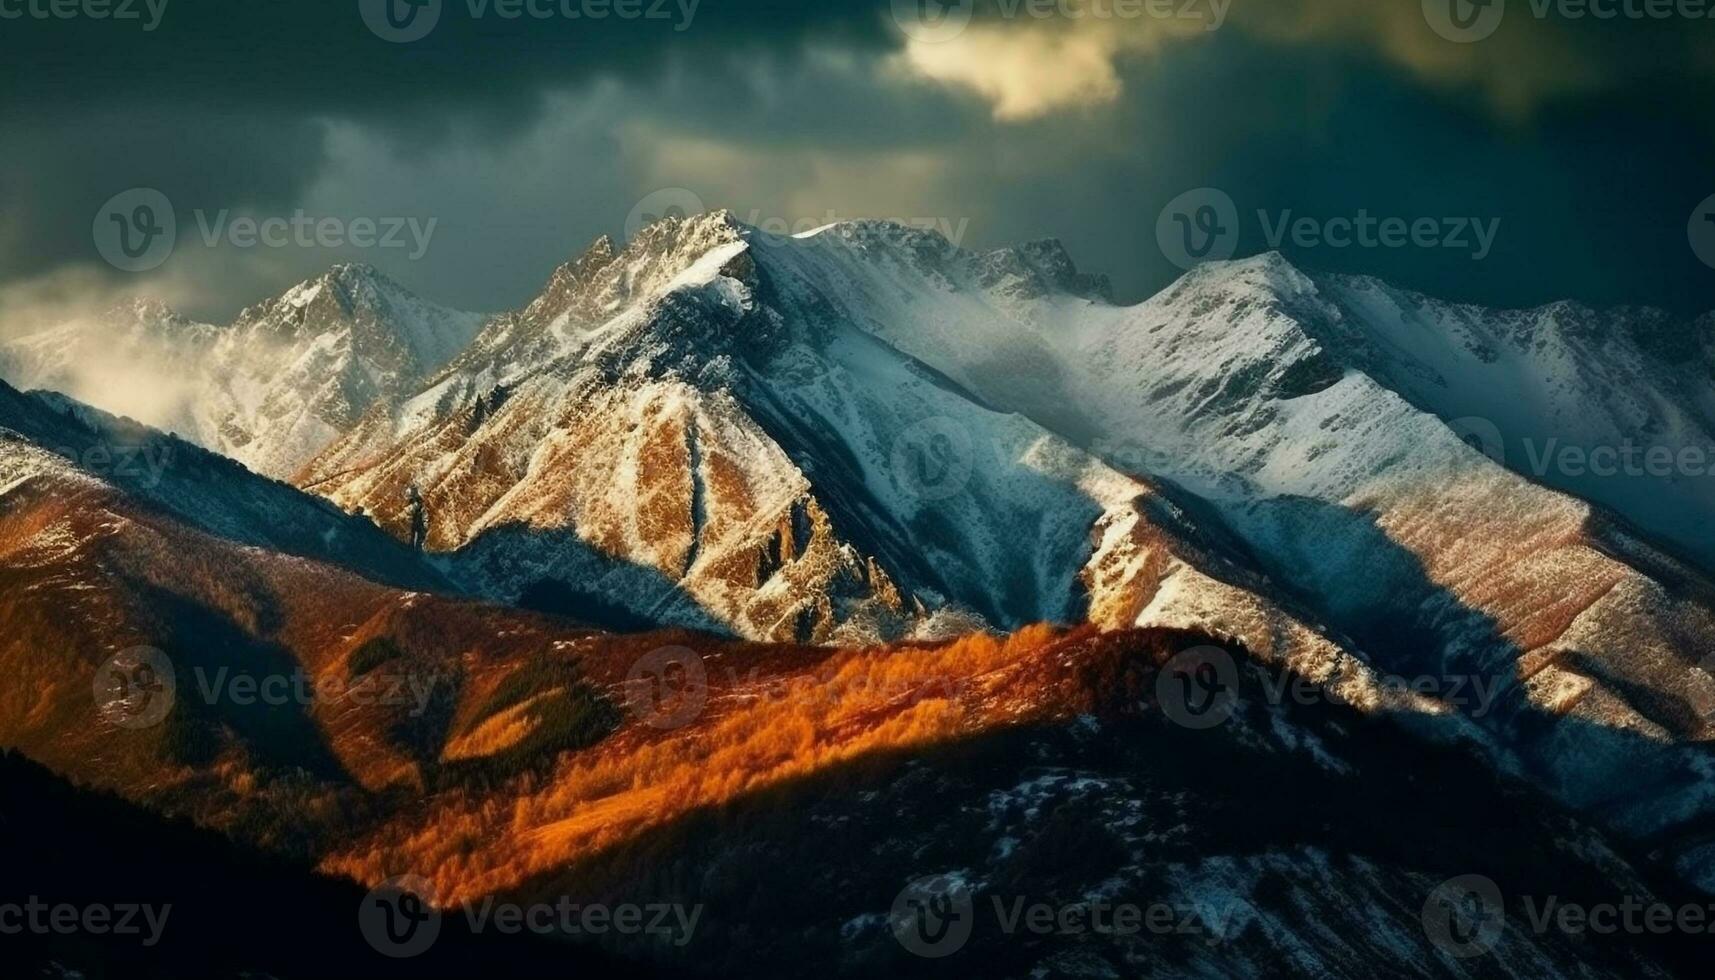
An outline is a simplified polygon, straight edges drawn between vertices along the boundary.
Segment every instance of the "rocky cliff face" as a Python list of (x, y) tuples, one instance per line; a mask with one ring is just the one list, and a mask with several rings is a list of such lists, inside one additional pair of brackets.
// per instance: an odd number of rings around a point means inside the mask
[[(1019, 415), (996, 411), (933, 369), (875, 339), (858, 326), (866, 311), (841, 304), (773, 243), (719, 214), (654, 226), (621, 252), (604, 240), (555, 273), (540, 298), (519, 312), (501, 317), (417, 397), (371, 415), (306, 469), (301, 482), (348, 508), (363, 507), (392, 527), (404, 521), (404, 489), (419, 484), (435, 516), (430, 545), (478, 590), (512, 600), (549, 583), (657, 621), (715, 627), (753, 638), (823, 642), (871, 640), (986, 624), (1009, 629), (1030, 621), (1082, 619), (1096, 591), (1122, 579), (1088, 570), (1099, 550), (1108, 564), (1138, 563), (1134, 538), (1102, 535), (1101, 521), (1148, 520), (1135, 503), (1153, 492)], [(895, 242), (870, 227), (878, 257), (952, 263), (1005, 294), (1039, 295), (1059, 286), (1091, 287), (1054, 248), (963, 258), (929, 235)]]

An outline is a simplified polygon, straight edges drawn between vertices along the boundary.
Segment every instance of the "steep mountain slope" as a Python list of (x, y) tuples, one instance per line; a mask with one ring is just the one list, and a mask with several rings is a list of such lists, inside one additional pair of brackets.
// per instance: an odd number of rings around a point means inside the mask
[[(188, 506), (180, 513), (33, 441), (20, 428), (72, 439), (85, 424), (6, 388), (0, 393), (0, 623), (0, 664), (12, 680), (0, 692), (0, 743), (79, 779), (282, 851), (306, 856), (436, 781), (504, 777), (521, 749), (548, 754), (601, 737), (614, 710), (590, 690), (562, 652), (591, 632), (572, 623), (407, 589), (439, 580), (416, 556), (369, 525), (281, 484), (268, 483), (228, 461), (177, 463), (160, 489)], [(445, 755), (445, 748), (502, 714), (513, 737), (482, 739), (483, 748)], [(527, 687), (526, 705), (497, 693), (508, 684)], [(315, 544), (299, 555), (273, 550), (275, 541)], [(151, 716), (151, 689), (165, 709)]]
[(364, 518), (347, 515), (323, 500), (252, 473), (235, 462), (129, 420), (118, 419), (55, 393), (21, 393), (0, 381), (0, 498), (8, 507), (27, 497), (64, 495), (68, 501), (121, 494), (132, 505), (239, 547), (255, 547), (340, 566), (375, 580), (410, 588), (451, 589), (445, 579), (415, 554)]
[[(1715, 589), (1704, 574), (1647, 543), (1611, 513), (1525, 480), (1470, 446), (1450, 426), (1377, 380), (1420, 374), (1421, 361), (1398, 356), (1386, 330), (1358, 318), (1350, 280), (1330, 287), (1351, 306), (1327, 299), (1316, 282), (1274, 256), (1201, 268), (1158, 297), (1128, 309), (1069, 292), (996, 289), (971, 273), (972, 257), (944, 249), (887, 247), (882, 229), (855, 224), (779, 245), (775, 261), (804, 271), (853, 323), (935, 367), (991, 404), (1027, 414), (1123, 470), (1147, 474), (1189, 492), (1181, 500), (1205, 526), (1231, 531), (1266, 572), (1386, 670), (1445, 683), (1457, 677), (1517, 678), (1523, 688), (1481, 719), (1521, 749), (1527, 765), (1579, 804), (1609, 811), (1633, 833), (1652, 836), (1678, 824), (1687, 863), (1714, 884), (1700, 826), (1711, 807), (1706, 752), (1715, 681), (1698, 663), (1715, 652)], [(1578, 396), (1594, 405), (1592, 416), (1620, 426), (1627, 417), (1623, 402), (1604, 414), (1609, 386), (1595, 384)], [(1636, 361), (1600, 369), (1606, 379), (1645, 369)], [(1640, 766), (1637, 741), (1623, 730), (1660, 747)], [(1702, 402), (1693, 399), (1675, 418), (1694, 418)], [(1668, 404), (1671, 388), (1661, 380), (1657, 402)]]
[(1568, 302), (1531, 310), (1500, 311), (1440, 302), (1368, 278), (1329, 276), (1317, 280), (1331, 338), (1347, 337), (1364, 370), (1416, 405), (1439, 416), (1493, 458), (1538, 481), (1606, 505), (1708, 567), (1715, 567), (1715, 538), (1708, 531), (1715, 512), (1715, 385), (1715, 316), (1688, 323), (1650, 309), (1595, 310)]
[(87, 322), (73, 323), (0, 346), (0, 375), (19, 387), (58, 390), (183, 436), (272, 477), (284, 478), (353, 424), (371, 405), (416, 392), (422, 381), (463, 349), (481, 326), (481, 317), (428, 304), (369, 266), (342, 265), (271, 300), (245, 309), (230, 327), (189, 322), (156, 302), (137, 302)]
[(420, 485), (429, 509), (431, 549), (458, 552), (456, 569), (489, 593), (511, 599), (552, 587), (593, 593), (640, 616), (761, 636), (825, 636), (851, 618), (896, 631), (906, 603), (884, 572), (840, 541), (803, 475), (737, 403), (731, 391), (733, 347), (760, 340), (740, 329), (750, 303), (741, 283), (722, 272), (743, 250), (725, 226), (710, 223), (617, 256), (603, 243), (555, 275), (541, 299), (517, 314), (500, 317), (425, 392), (393, 411), (380, 408), (299, 476), (301, 484), (346, 506), (363, 506), (388, 525), (404, 527), (407, 486)]
[[(1275, 604), (1246, 593), (1259, 579), (1211, 543), (1198, 543), (1195, 522), (1140, 480), (1121, 475), (1019, 415), (994, 411), (937, 372), (852, 328), (806, 276), (772, 263), (771, 244), (723, 213), (654, 225), (622, 252), (604, 240), (555, 273), (538, 301), (499, 318), (421, 394), (392, 410), (380, 407), (300, 474), (300, 484), (349, 508), (362, 507), (402, 536), (409, 521), (407, 488), (420, 485), (430, 516), (429, 542), (449, 574), (485, 594), (513, 601), (552, 588), (599, 599), (648, 619), (725, 630), (751, 638), (808, 641), (872, 639), (984, 622), (1006, 629), (1037, 620), (1071, 621), (1163, 600), (1151, 622), (1202, 622), (1232, 597), (1240, 606), (1218, 626), (1272, 651), (1290, 634), (1329, 671), (1339, 649)], [(1046, 289), (1060, 271), (1023, 252), (983, 258), (998, 287)]]
[[(48, 906), (128, 908), (146, 904), (157, 916), (153, 932), (142, 915), (143, 935), (38, 932), (7, 934), (3, 953), (8, 975), (20, 977), (110, 977), (143, 980), (201, 977), (321, 978), (336, 972), (374, 978), (464, 978), (474, 975), (517, 977), (569, 970), (649, 976), (647, 968), (534, 937), (474, 935), (458, 917), (446, 919), (434, 944), (419, 957), (393, 959), (372, 947), (353, 923), (367, 896), (360, 885), (313, 874), (307, 866), (248, 849), (217, 833), (169, 820), (103, 793), (76, 786), (11, 753), (0, 753), (0, 854), (12, 895), (33, 897)], [(265, 895), (267, 914), (258, 914), (258, 903)]]

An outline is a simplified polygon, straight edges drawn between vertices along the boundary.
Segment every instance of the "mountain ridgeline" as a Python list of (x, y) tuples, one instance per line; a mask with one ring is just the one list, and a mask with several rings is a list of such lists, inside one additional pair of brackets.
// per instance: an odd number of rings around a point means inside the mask
[[(203, 582), (186, 600), (326, 671), (353, 655), (356, 633), (276, 631), (267, 616), (292, 624), (307, 582), (366, 583), (338, 613), (371, 633), (427, 613), (473, 624), (508, 614), (619, 630), (690, 629), (728, 641), (824, 647), (929, 642), (1045, 622), (1110, 630), (1197, 630), (1263, 667), (1304, 678), (1357, 710), (1469, 745), (1497, 771), (1526, 778), (1622, 840), (1647, 843), (1686, 882), (1715, 891), (1715, 802), (1705, 777), (1715, 725), (1715, 483), (1695, 463), (1715, 440), (1715, 319), (1683, 323), (1649, 310), (1593, 311), (1569, 304), (1506, 312), (1440, 302), (1364, 278), (1306, 274), (1275, 254), (1200, 267), (1145, 303), (1120, 306), (1053, 241), (977, 254), (893, 223), (852, 222), (781, 240), (717, 213), (653, 224), (623, 247), (604, 238), (551, 274), (539, 297), (517, 310), (483, 317), (437, 308), (367, 267), (340, 267), (216, 328), (145, 303), (0, 346), (0, 373), (21, 388), (56, 388), (178, 433), (207, 452), (58, 395), (0, 390), (0, 491), (10, 556), (44, 570), (77, 556), (92, 576), (112, 575), (110, 553), (135, 563), (108, 613), (119, 617), (168, 579), (140, 542), (154, 538), (271, 552), (240, 597)], [(187, 380), (176, 397), (134, 409), (92, 385), (85, 353), (105, 348)], [(397, 780), (437, 786), (445, 744), (387, 733), (388, 762), (355, 781), (368, 792)], [(152, 480), (90, 470), (87, 447), (111, 443), (172, 445), (182, 461)], [(128, 529), (55, 510), (53, 489), (74, 486)], [(468, 680), (447, 708), (465, 725), (490, 681)], [(412, 550), (413, 493), (420, 497), (424, 550)]]

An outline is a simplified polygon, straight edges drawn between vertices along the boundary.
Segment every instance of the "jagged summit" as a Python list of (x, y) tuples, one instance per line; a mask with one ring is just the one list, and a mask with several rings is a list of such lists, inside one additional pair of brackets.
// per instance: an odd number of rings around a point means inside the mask
[(627, 243), (627, 249), (638, 247), (657, 250), (667, 245), (728, 240), (754, 229), (743, 223), (729, 208), (713, 208), (697, 214), (682, 216), (669, 215), (645, 226)]
[(601, 236), (579, 256), (555, 269), (542, 293), (519, 313), (519, 319), (528, 325), (562, 330), (579, 322), (586, 325), (612, 318), (627, 309), (656, 297), (716, 250), (725, 250), (729, 257), (742, 249), (745, 228), (728, 212), (718, 211), (685, 218), (667, 217), (644, 228), (621, 250), (609, 236)]
[(619, 252), (619, 247), (611, 236), (603, 233), (575, 258), (561, 265), (554, 270), (542, 292), (546, 294), (554, 292), (562, 284), (589, 276), (612, 262)]
[[(814, 242), (818, 240), (839, 240), (857, 247), (891, 247), (930, 253), (951, 253), (959, 251), (958, 247), (939, 230), (887, 219), (859, 218), (834, 222), (783, 240), (801, 242)], [(741, 226), (754, 235), (762, 235), (774, 240), (782, 240), (757, 229)]]
[(1110, 280), (1105, 275), (1082, 273), (1060, 239), (1046, 238), (984, 253), (976, 258), (983, 285), (1021, 299), (1034, 299), (1058, 293), (1078, 296), (1110, 304), (1113, 300)]
[(142, 322), (177, 325), (186, 324), (191, 322), (177, 310), (166, 302), (154, 296), (138, 296), (114, 305), (106, 315), (112, 318), (127, 318)]
[(1111, 302), (1111, 286), (1106, 276), (1080, 272), (1061, 240), (1048, 238), (980, 252), (968, 250), (953, 242), (939, 230), (885, 219), (855, 219), (833, 223), (786, 239), (745, 226), (745, 238), (780, 251), (819, 246), (842, 249), (868, 261), (884, 261), (933, 272), (1013, 299), (1030, 300), (1057, 294), (1073, 295), (1101, 302)]
[(405, 287), (367, 263), (336, 264), (325, 273), (295, 285), (273, 299), (244, 309), (235, 321), (234, 330), (252, 330), (291, 337), (314, 338), (342, 332), (350, 334), (354, 342), (377, 348), (402, 344), (407, 356), (420, 362), (417, 371), (431, 370), (451, 359), (471, 341), (479, 315), (446, 309), (423, 301)]

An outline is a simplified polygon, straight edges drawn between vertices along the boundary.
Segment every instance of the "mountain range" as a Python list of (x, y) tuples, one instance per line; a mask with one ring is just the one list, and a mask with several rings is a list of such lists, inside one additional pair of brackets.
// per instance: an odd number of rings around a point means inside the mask
[[(623, 247), (604, 238), (555, 271), (522, 309), (484, 316), (438, 308), (368, 266), (341, 266), (219, 326), (192, 322), (150, 301), (0, 345), (0, 460), (6, 667), (27, 682), (0, 706), (0, 740), (56, 770), (373, 884), (407, 863), (464, 899), (596, 887), (627, 847), (688, 848), (722, 864), (742, 861), (741, 832), (699, 837), (671, 823), (722, 806), (768, 813), (763, 797), (876, 754), (940, 753), (957, 738), (1007, 745), (996, 764), (1086, 823), (1114, 825), (1116, 806), (1164, 807), (1117, 746), (1064, 741), (1081, 716), (1130, 718), (1129, 684), (1199, 642), (1226, 647), (1245, 669), (1308, 681), (1330, 705), (1298, 710), (1246, 679), (1249, 724), (1222, 730), (1246, 751), (1281, 754), (1340, 799), (1385, 780), (1387, 751), (1468, 784), (1480, 799), (1523, 799), (1531, 834), (1563, 820), (1612, 839), (1591, 876), (1669, 876), (1653, 887), (1715, 891), (1715, 809), (1707, 745), (1715, 730), (1715, 487), (1698, 455), (1715, 448), (1715, 318), (1683, 322), (1651, 310), (1491, 310), (1437, 301), (1366, 278), (1305, 273), (1275, 254), (1200, 267), (1143, 304), (1119, 305), (1052, 240), (978, 254), (890, 222), (849, 222), (782, 239), (719, 212), (650, 225)], [(257, 717), (203, 705), (138, 738), (88, 724), (88, 670), (138, 643), (170, 650), (179, 669), (269, 665), (357, 683), (379, 663), (436, 680), (429, 710), (360, 711), (330, 703)], [(628, 664), (666, 642), (726, 666), (697, 749), (621, 717)], [(1273, 895), (1417, 888), (1421, 867), (1325, 866), (1321, 834), (1288, 837), (1281, 853), (1234, 850), (1204, 884)], [(765, 681), (808, 687), (914, 655), (930, 658), (903, 682), (917, 696), (801, 716), (768, 704)], [(1566, 954), (1521, 935), (1505, 969), (1527, 973)], [(1309, 898), (1265, 908), (1256, 935), (1284, 934)], [(1084, 772), (1110, 790), (1086, 799), (1042, 773)], [(458, 844), (495, 834), (501, 802), (529, 840)], [(797, 755), (774, 761), (769, 733), (805, 730)], [(1403, 941), (1367, 949), (1361, 963), (1426, 955)], [(1121, 832), (1139, 878), (1170, 874)], [(720, 955), (790, 957), (790, 946), (734, 943)], [(828, 821), (860, 821), (855, 792), (838, 791)], [(630, 769), (660, 773), (667, 789), (606, 782)], [(410, 548), (413, 489), (428, 523), (423, 552)], [(1003, 854), (986, 875), (958, 856), (976, 880), (1021, 873)], [(961, 786), (959, 799), (997, 801), (1005, 786)], [(1043, 956), (1063, 968), (1089, 951), (1055, 947)], [(927, 697), (932, 678), (964, 678), (956, 691)], [(1301, 972), (1337, 970), (1306, 949)], [(1241, 944), (1227, 969), (1264, 955)]]

